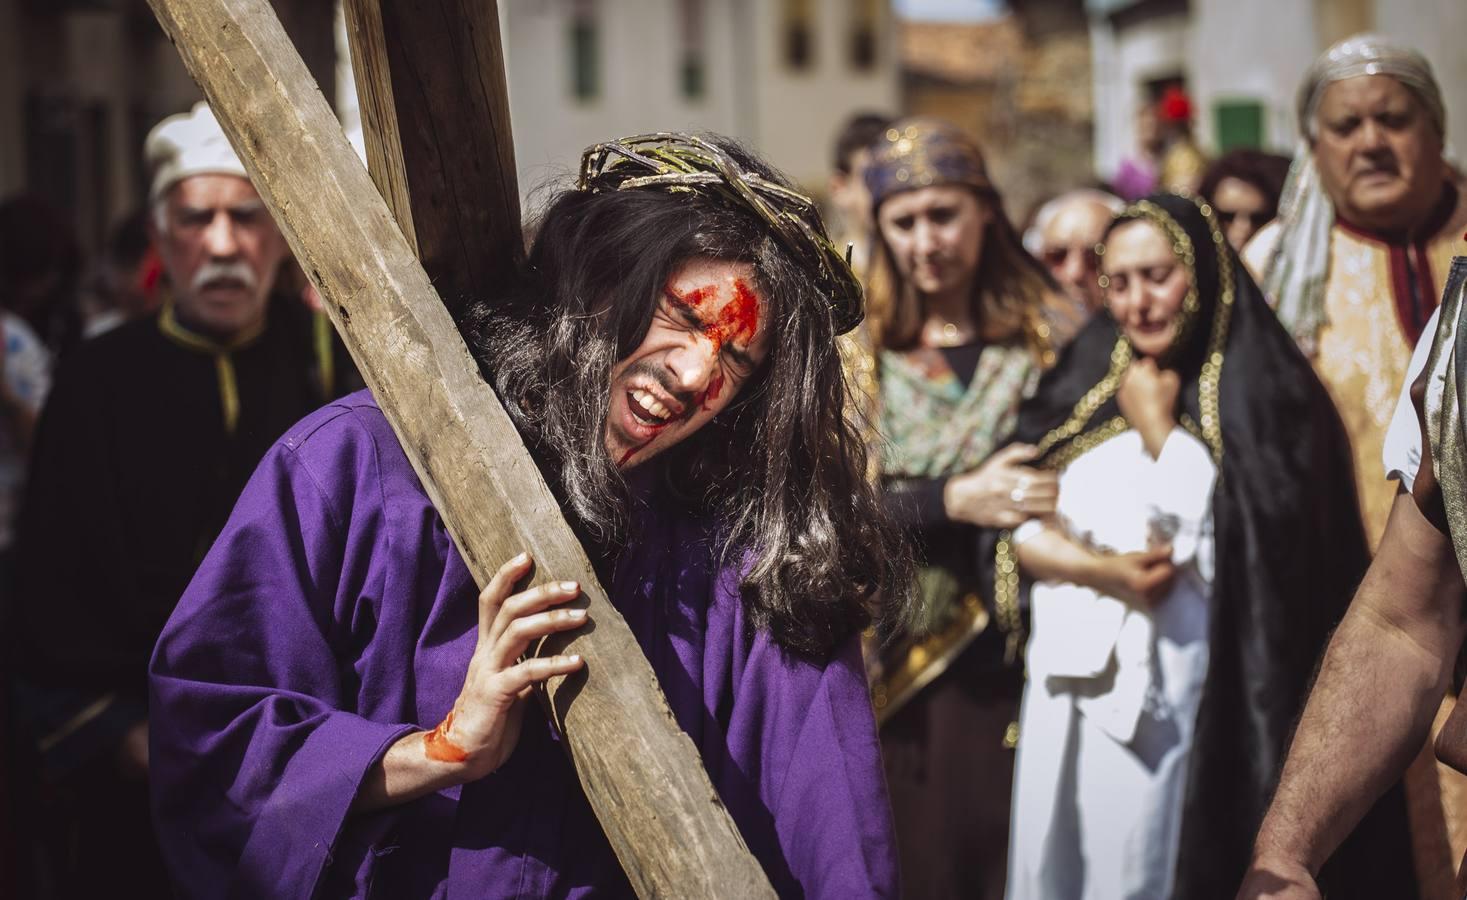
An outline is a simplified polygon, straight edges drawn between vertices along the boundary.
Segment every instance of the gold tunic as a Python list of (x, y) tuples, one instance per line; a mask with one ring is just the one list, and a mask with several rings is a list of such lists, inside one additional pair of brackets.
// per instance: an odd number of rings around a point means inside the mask
[[(1372, 551), (1378, 546), (1395, 493), (1395, 484), (1384, 477), (1382, 457), (1384, 439), (1414, 347), (1397, 308), (1398, 292), (1392, 266), (1393, 245), (1337, 223), (1331, 233), (1329, 277), (1325, 301), (1327, 324), (1319, 333), (1313, 365), (1334, 401), (1350, 437), (1363, 519)], [(1425, 244), (1426, 269), (1423, 296), (1427, 314), (1439, 302), (1453, 256), (1467, 253), (1462, 233), (1467, 227), (1467, 191), (1458, 190), (1458, 204), (1445, 225)], [(1267, 225), (1245, 248), (1244, 261), (1255, 274), (1262, 271), (1280, 235), (1277, 222)]]

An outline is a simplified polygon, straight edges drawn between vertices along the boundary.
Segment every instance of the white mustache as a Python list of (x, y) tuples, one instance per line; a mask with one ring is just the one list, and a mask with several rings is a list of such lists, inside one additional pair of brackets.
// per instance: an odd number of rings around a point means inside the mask
[(201, 291), (212, 282), (222, 280), (239, 281), (248, 291), (255, 291), (259, 283), (254, 271), (245, 262), (237, 260), (230, 262), (206, 262), (195, 273), (191, 282), (191, 290), (195, 292)]

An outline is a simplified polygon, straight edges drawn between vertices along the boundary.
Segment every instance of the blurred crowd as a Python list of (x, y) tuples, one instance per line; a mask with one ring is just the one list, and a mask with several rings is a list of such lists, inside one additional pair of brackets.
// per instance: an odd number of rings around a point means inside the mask
[[(867, 287), (867, 323), (841, 347), (891, 515), (906, 527), (920, 553), (920, 606), (899, 631), (869, 635), (867, 653), (907, 896), (1001, 898), (1228, 897), (1237, 889), (1316, 665), (1382, 535), (1412, 443), (1396, 424), (1414, 347), (1433, 335), (1430, 321), (1467, 226), (1462, 177), (1447, 161), (1440, 89), (1416, 53), (1364, 36), (1332, 49), (1301, 84), (1296, 157), (1238, 148), (1210, 160), (1191, 134), (1192, 103), (1174, 87), (1136, 118), (1136, 152), (1107, 183), (1089, 177), (1030, 211), (1007, 210), (975, 135), (937, 119), (861, 114), (836, 138), (828, 197), (832, 232)], [(84, 260), (64, 216), (39, 196), (0, 201), (0, 633), (5, 640), (3, 869), (16, 896), (91, 897), (124, 883), (145, 897), (169, 891), (149, 823), (147, 663), (158, 633), (260, 457), (292, 421), (362, 383), (207, 106), (163, 121), (148, 138), (149, 204), (117, 225), (97, 259)], [(1328, 874), (1336, 896), (1427, 896), (1454, 863), (1412, 849), (1424, 809), (1443, 817), (1435, 779), (1419, 797), (1397, 786), (1356, 831), (1369, 853), (1342, 854)]]

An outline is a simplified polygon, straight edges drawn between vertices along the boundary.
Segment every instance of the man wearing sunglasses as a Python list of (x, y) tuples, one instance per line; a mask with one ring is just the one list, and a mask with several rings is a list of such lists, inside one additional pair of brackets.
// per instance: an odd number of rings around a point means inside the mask
[(1033, 249), (1053, 278), (1077, 301), (1093, 312), (1100, 308), (1104, 296), (1098, 281), (1098, 257), (1096, 249), (1111, 221), (1124, 205), (1118, 198), (1098, 190), (1081, 189), (1061, 194), (1040, 208), (1030, 235), (1034, 241)]

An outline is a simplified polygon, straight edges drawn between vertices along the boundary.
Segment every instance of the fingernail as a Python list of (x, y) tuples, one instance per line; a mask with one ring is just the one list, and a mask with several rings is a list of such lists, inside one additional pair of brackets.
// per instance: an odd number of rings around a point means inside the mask
[(573, 654), (566, 657), (567, 660), (572, 663), (577, 663), (581, 661), (581, 656), (578, 654)]
[(563, 581), (559, 583), (559, 587), (562, 591), (571, 592), (576, 592), (580, 589), (576, 581)]
[(519, 566), (528, 562), (529, 557), (527, 552), (521, 552), (511, 560), (511, 565)]
[(583, 619), (587, 616), (587, 611), (583, 609), (573, 609), (568, 611), (569, 616), (573, 619)]

